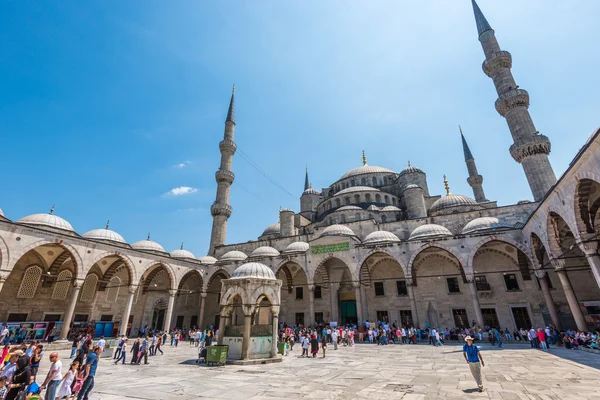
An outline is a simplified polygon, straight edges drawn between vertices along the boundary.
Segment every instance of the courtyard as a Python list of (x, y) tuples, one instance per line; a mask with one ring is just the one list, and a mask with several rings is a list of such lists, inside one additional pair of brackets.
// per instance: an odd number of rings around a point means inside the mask
[[(437, 348), (425, 345), (409, 346), (394, 345), (382, 346), (363, 344), (352, 347), (340, 347), (336, 352), (329, 347), (326, 358), (300, 358), (301, 350), (299, 346), (279, 363), (266, 365), (211, 367), (195, 365), (197, 349), (184, 342), (177, 348), (165, 346), (163, 356), (150, 357), (148, 365), (132, 366), (128, 364), (115, 366), (108, 358), (100, 361), (94, 390), (91, 399), (98, 400), (137, 399), (284, 399), (307, 398), (330, 399), (528, 399), (600, 399), (598, 384), (600, 380), (600, 355), (554, 348), (549, 351), (534, 350), (522, 345), (509, 345), (504, 349), (493, 348), (485, 344), (481, 346), (486, 364), (483, 369), (485, 392), (479, 393), (462, 355), (462, 345), (450, 344)], [(38, 376), (38, 383), (44, 377), (49, 366), (47, 351)], [(60, 355), (66, 365), (68, 351), (61, 351)]]

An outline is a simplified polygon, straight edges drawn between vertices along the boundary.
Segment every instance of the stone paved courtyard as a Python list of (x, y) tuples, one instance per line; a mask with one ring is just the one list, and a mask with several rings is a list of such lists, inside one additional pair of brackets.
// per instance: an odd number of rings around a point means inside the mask
[[(284, 399), (307, 398), (332, 399), (499, 399), (600, 399), (600, 356), (584, 352), (555, 349), (545, 352), (514, 345), (502, 350), (483, 345), (482, 349), (487, 365), (483, 368), (485, 392), (479, 393), (473, 390), (476, 386), (462, 355), (460, 345), (449, 345), (437, 348), (425, 345), (411, 346), (391, 345), (387, 346), (359, 345), (351, 348), (341, 347), (336, 351), (329, 351), (326, 358), (308, 359), (298, 357), (301, 351), (298, 346), (282, 363), (242, 367), (238, 366), (210, 367), (195, 365), (196, 349), (183, 342), (178, 348), (164, 347), (165, 355), (152, 357), (147, 366), (114, 365), (106, 359), (101, 359), (92, 400), (141, 399)], [(46, 353), (39, 376), (44, 377), (49, 364)], [(60, 352), (62, 358), (68, 356), (68, 352)]]

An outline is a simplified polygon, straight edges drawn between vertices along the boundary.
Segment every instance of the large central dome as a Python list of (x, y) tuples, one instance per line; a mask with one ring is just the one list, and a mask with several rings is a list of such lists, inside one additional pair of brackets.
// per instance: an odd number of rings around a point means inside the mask
[(371, 166), (366, 164), (360, 167), (355, 168), (345, 173), (339, 180), (342, 180), (351, 177), (363, 174), (374, 173), (396, 173), (389, 169), (377, 166)]

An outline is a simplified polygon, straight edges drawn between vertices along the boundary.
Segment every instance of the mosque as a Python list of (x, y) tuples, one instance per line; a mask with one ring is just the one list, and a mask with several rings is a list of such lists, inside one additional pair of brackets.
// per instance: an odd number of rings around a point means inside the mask
[(229, 204), (235, 151), (235, 98), (231, 96), (223, 140), (219, 145), (222, 161), (216, 173), (217, 195), (210, 212), (213, 217), (209, 256), (198, 257), (183, 248), (169, 252), (149, 238), (130, 244), (107, 226), (78, 235), (69, 223), (53, 213), (35, 214), (13, 221), (0, 214), (0, 320), (16, 326), (25, 325), (32, 336), (53, 328), (59, 338), (66, 338), (70, 326), (98, 323), (107, 336), (131, 333), (146, 325), (159, 329), (180, 328), (219, 323), (222, 281), (244, 273), (277, 278), (282, 282), (279, 304), (261, 318), (293, 324), (311, 325), (322, 322), (341, 324), (367, 320), (397, 322), (407, 326), (465, 327), (474, 324), (514, 329), (549, 325), (583, 330), (600, 325), (600, 129), (594, 132), (558, 180), (548, 159), (551, 148), (550, 139), (538, 132), (528, 111), (529, 93), (517, 85), (511, 71), (512, 55), (501, 48), (493, 30), (475, 1), (472, 0), (478, 37), (484, 52), (483, 72), (493, 81), (498, 97), (494, 107), (506, 120), (514, 142), (509, 153), (524, 169), (534, 200), (502, 206), (488, 199), (473, 155), (461, 131), (461, 137), (472, 196), (453, 194), (446, 179), (444, 194), (430, 193), (426, 172), (410, 163), (401, 171), (369, 165), (364, 154), (362, 165), (341, 174), (337, 181), (319, 191), (311, 186), (307, 171), (298, 212), (281, 208), (278, 222), (268, 226), (257, 240), (236, 244), (226, 244), (227, 222), (234, 212)]

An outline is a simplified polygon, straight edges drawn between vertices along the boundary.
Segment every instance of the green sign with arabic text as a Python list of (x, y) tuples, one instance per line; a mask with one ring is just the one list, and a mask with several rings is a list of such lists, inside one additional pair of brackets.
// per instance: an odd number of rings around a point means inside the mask
[(342, 242), (344, 243), (339, 243), (323, 245), (317, 245), (312, 247), (312, 254), (321, 254), (337, 252), (341, 252), (350, 250), (350, 247), (349, 242)]

